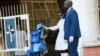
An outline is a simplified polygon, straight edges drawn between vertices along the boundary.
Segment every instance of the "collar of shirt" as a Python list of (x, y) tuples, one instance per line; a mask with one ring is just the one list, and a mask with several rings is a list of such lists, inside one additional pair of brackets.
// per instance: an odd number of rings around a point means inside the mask
[(68, 10), (68, 12), (69, 12), (72, 7), (71, 6)]

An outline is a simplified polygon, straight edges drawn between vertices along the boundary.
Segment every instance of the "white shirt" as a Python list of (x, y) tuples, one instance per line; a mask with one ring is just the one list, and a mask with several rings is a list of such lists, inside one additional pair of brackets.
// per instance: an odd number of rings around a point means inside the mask
[(72, 7), (69, 8), (67, 14), (69, 12)]
[(64, 25), (65, 19), (60, 19), (58, 23), (57, 24), (57, 25), (50, 27), (49, 28), (49, 29), (54, 31), (58, 29), (59, 29), (59, 32), (57, 37), (55, 46), (55, 50), (64, 50), (68, 49), (68, 44), (64, 39)]

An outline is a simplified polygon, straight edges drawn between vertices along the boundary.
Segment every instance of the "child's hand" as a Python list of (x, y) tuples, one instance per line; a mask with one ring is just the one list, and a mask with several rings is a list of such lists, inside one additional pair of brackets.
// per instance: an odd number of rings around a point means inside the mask
[(44, 40), (47, 36), (48, 35), (44, 35)]

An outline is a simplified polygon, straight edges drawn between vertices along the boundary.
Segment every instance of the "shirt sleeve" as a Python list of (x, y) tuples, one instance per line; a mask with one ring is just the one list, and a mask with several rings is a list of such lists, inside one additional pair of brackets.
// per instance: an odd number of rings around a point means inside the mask
[(59, 27), (60, 20), (57, 24), (57, 25), (49, 27), (50, 30), (54, 31), (60, 28)]

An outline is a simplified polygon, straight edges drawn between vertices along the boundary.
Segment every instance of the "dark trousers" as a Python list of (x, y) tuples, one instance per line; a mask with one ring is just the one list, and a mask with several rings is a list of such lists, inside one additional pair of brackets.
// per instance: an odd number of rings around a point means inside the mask
[(69, 56), (79, 56), (78, 53), (77, 49), (78, 47), (79, 38), (78, 37), (74, 37), (74, 40), (71, 44), (68, 40), (68, 44)]

